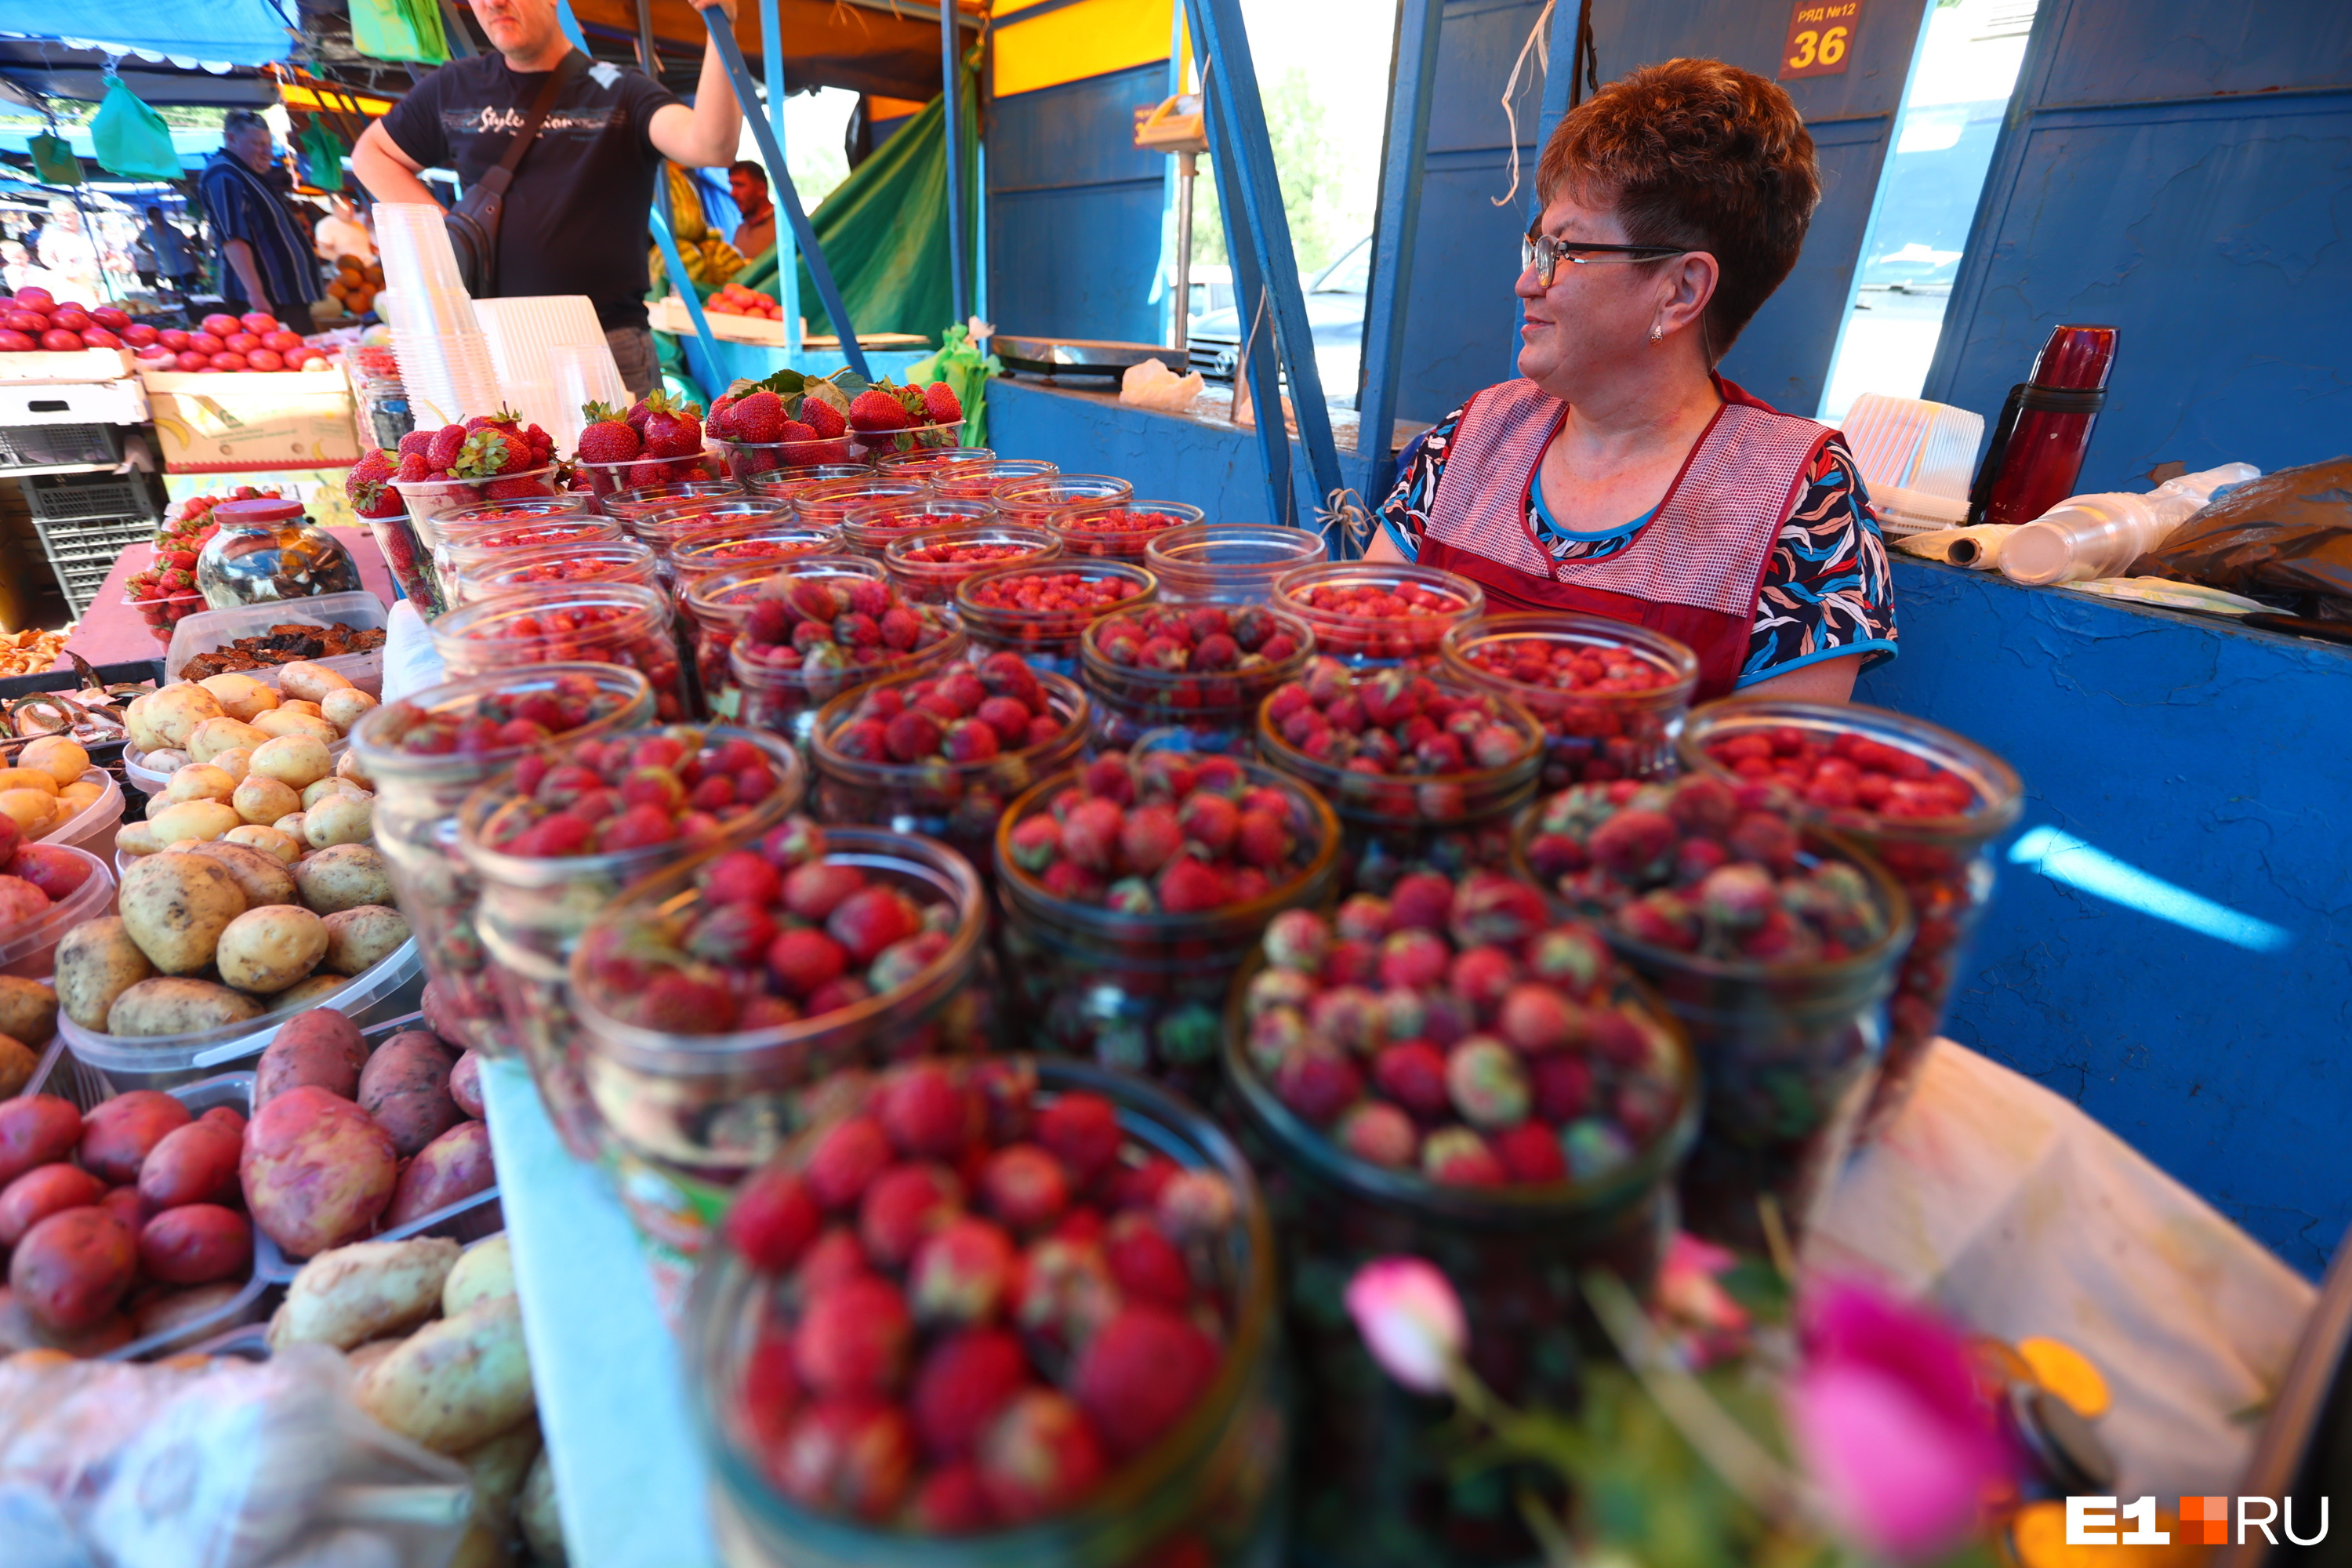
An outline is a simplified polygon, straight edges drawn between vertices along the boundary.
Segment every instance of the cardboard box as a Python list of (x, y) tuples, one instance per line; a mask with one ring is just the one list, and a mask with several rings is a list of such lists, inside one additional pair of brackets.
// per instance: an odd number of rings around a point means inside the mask
[(236, 472), (350, 466), (361, 453), (349, 386), (340, 369), (308, 372), (220, 373), (142, 372), (168, 472)]
[(0, 352), (0, 381), (46, 383), (90, 383), (114, 380), (131, 374), (135, 363), (131, 350), (87, 348), (77, 353), (46, 352)]

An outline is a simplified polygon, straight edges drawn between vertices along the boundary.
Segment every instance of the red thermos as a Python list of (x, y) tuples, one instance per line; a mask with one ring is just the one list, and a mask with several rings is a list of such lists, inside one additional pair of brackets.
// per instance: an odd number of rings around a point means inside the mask
[(2027, 383), (2012, 387), (1970, 490), (1969, 523), (2024, 524), (2037, 519), (2074, 492), (2097, 414), (2103, 408), (2116, 347), (2116, 328), (2098, 325), (2056, 326), (2035, 362)]

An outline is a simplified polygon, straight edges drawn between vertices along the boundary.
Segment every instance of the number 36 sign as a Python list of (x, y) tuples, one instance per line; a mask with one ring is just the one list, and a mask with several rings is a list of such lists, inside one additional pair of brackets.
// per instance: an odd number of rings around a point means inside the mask
[(1796, 0), (1776, 78), (1783, 80), (1844, 72), (1848, 69), (1863, 0)]

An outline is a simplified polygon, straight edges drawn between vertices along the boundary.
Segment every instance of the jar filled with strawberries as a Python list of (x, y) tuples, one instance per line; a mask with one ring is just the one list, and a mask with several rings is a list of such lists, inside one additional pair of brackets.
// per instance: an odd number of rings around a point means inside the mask
[(1167, 531), (1203, 523), (1206, 516), (1201, 508), (1179, 502), (1126, 498), (1058, 508), (1051, 513), (1050, 527), (1061, 537), (1069, 554), (1129, 560), (1140, 566), (1152, 538)]
[(1015, 564), (989, 568), (961, 580), (956, 590), (957, 620), (976, 650), (1016, 652), (1040, 670), (1076, 678), (1080, 673), (1080, 644), (1087, 627), (1104, 616), (1152, 602), (1157, 582), (1141, 567), (1101, 559), (1065, 558), (1041, 565)]
[(966, 640), (930, 606), (908, 604), (896, 592), (879, 563), (844, 555), (797, 559), (764, 572), (729, 652), (730, 681), (740, 691), (743, 723), (792, 736), (804, 745), (817, 709), (843, 692), (890, 673), (932, 671), (962, 656)]
[(1018, 561), (1036, 564), (1058, 558), (1064, 551), (1060, 541), (1049, 531), (968, 518), (948, 526), (928, 527), (898, 535), (884, 545), (883, 559), (894, 583), (910, 601), (943, 606), (951, 618), (956, 616), (957, 590), (965, 580)]
[(1080, 642), (1083, 681), (1096, 703), (1096, 738), (1106, 748), (1160, 747), (1211, 752), (1245, 752), (1252, 744), (1257, 706), (1270, 692), (1297, 677), (1314, 653), (1313, 633), (1297, 618), (1258, 605), (1198, 605), (1173, 606), (1155, 603), (1103, 616), (1089, 624)]
[(1215, 1082), (1218, 1020), (1231, 977), (1279, 910), (1318, 904), (1330, 893), (1338, 864), (1339, 826), (1328, 805), (1308, 785), (1232, 757), (1111, 752), (1041, 783), (1005, 811), (996, 833), (996, 863), (1003, 939), (1016, 992), (1022, 1037), (1155, 1079), (1203, 1100)]
[(666, 595), (656, 589), (624, 582), (591, 583), (526, 595), (504, 595), (459, 608), (430, 627), (433, 645), (451, 675), (484, 674), (519, 665), (582, 661), (616, 664), (639, 670), (654, 690), (656, 720), (673, 723), (688, 716), (692, 700)]
[(562, 591), (568, 584), (616, 582), (632, 584), (660, 591), (662, 586), (658, 563), (651, 550), (634, 538), (611, 541), (554, 544), (513, 552), (488, 563), (461, 572), (457, 580), (459, 603), (467, 604), (502, 593)]
[(1797, 819), (1830, 829), (1860, 845), (1903, 887), (1917, 929), (1897, 973), (1884, 1058), (1861, 1136), (1883, 1134), (1901, 1112), (1943, 1018), (1968, 942), (1995, 883), (1990, 845), (2016, 823), (2021, 808), (2021, 784), (2011, 767), (1991, 752), (1953, 732), (1903, 714), (1867, 706), (1755, 700), (1705, 706), (1694, 713), (1680, 743), (1685, 764), (1747, 787), (1762, 784)]
[[(877, 560), (886, 560), (889, 546), (910, 536), (989, 527), (999, 521), (987, 502), (943, 501), (927, 492), (919, 497), (864, 501), (850, 505), (840, 525), (845, 551)], [(943, 597), (929, 596), (927, 602), (946, 603)], [(821, 502), (819, 510), (803, 516), (823, 516)]]
[(1255, 1182), (1231, 1142), (1198, 1111), (1134, 1079), (1066, 1061), (1022, 1058), (845, 1076), (826, 1090), (832, 1119), (802, 1135), (743, 1186), (692, 1289), (687, 1328), (689, 1396), (713, 1476), (714, 1519), (740, 1564), (966, 1568), (1054, 1563), (1076, 1568), (1260, 1568), (1281, 1558), (1287, 1441), (1271, 1235)]
[[(1026, 526), (1054, 529), (1060, 519), (1076, 509), (1107, 503), (1124, 504), (1134, 495), (1131, 482), (1110, 475), (1063, 473), (1053, 464), (1000, 461), (988, 473), (988, 498), (1005, 520)], [(954, 485), (966, 480), (967, 475), (952, 471), (935, 481)], [(969, 483), (979, 485), (980, 476), (969, 476)]]
[(794, 523), (758, 521), (745, 526), (716, 526), (708, 532), (698, 531), (670, 545), (669, 566), (678, 594), (683, 597), (701, 579), (744, 566), (769, 564), (800, 556), (837, 553), (841, 545), (835, 531), (803, 527)]
[[(933, 496), (929, 484), (919, 475), (896, 474), (885, 475), (862, 469), (857, 477), (826, 481), (800, 489), (788, 500), (794, 521), (804, 526), (832, 528), (842, 531), (846, 549), (879, 561), (882, 544), (898, 531), (887, 531), (880, 537), (855, 534), (847, 527), (857, 515), (869, 510), (919, 509)], [(940, 525), (950, 525), (973, 514), (955, 510)]]
[(1442, 667), (1456, 679), (1521, 702), (1544, 726), (1548, 739), (1541, 786), (1549, 791), (1576, 783), (1645, 777), (1675, 771), (1674, 740), (1696, 683), (1696, 659), (1681, 643), (1646, 628), (1591, 616), (1547, 613), (1491, 616), (1457, 623), (1439, 643)]
[(1483, 615), (1486, 596), (1477, 584), (1457, 574), (1408, 563), (1350, 562), (1301, 567), (1275, 580), (1273, 603), (1298, 616), (1315, 630), (1320, 651), (1357, 667), (1400, 664), (1433, 668), (1438, 662), (1438, 646), (1451, 626)]
[[(1468, 1316), (1466, 1342), (1482, 1379), (1510, 1405), (1575, 1405), (1580, 1366), (1607, 1344), (1589, 1330), (1578, 1282), (1589, 1269), (1606, 1268), (1640, 1292), (1653, 1276), (1674, 1223), (1673, 1176), (1700, 1117), (1697, 1074), (1684, 1035), (1588, 925), (1551, 919), (1537, 889), (1499, 873), (1479, 872), (1459, 881), (1423, 873), (1400, 879), (1389, 898), (1355, 895), (1330, 920), (1302, 908), (1277, 915), (1233, 991), (1223, 1044), (1228, 1112), (1265, 1185), (1278, 1239), (1294, 1279), (1339, 1284), (1377, 1257), (1411, 1253), (1445, 1273)], [(1319, 1561), (1355, 1563), (1522, 1563), (1540, 1558), (1512, 1510), (1447, 1483), (1446, 1405), (1410, 1394), (1377, 1367), (1335, 1299), (1297, 1289), (1288, 1324), (1302, 1391), (1293, 1549)]]
[(629, 490), (655, 486), (716, 479), (726, 476), (716, 454), (706, 450), (699, 411), (695, 404), (674, 401), (666, 390), (656, 389), (625, 410), (593, 401), (581, 408), (583, 424), (577, 440), (572, 468), (574, 482), (598, 502)]
[(1763, 1247), (1773, 1228), (1762, 1207), (1771, 1204), (1786, 1236), (1801, 1236), (1845, 1156), (1872, 1089), (1885, 1037), (1884, 1006), (1913, 933), (1913, 915), (1899, 886), (1852, 842), (1796, 822), (1774, 803), (1769, 786), (1731, 784), (1710, 774), (1685, 774), (1668, 782), (1583, 784), (1545, 799), (1523, 824), (1517, 853), (1525, 870), (1570, 913), (1593, 921), (1622, 960), (1649, 981), (1688, 1031), (1707, 1086), (1705, 1132), (1682, 1181), (1688, 1226), (1696, 1233), (1754, 1250)]
[(532, 550), (555, 544), (620, 541), (624, 535), (618, 524), (607, 517), (579, 515), (445, 525), (434, 552), (435, 571), (451, 608), (465, 601), (465, 577)]
[[(1013, 480), (1046, 478), (1059, 473), (1059, 466), (1045, 459), (993, 458), (988, 460), (919, 467), (919, 472), (942, 499), (992, 500), (998, 489)], [(890, 475), (900, 466), (886, 459), (877, 471)]]

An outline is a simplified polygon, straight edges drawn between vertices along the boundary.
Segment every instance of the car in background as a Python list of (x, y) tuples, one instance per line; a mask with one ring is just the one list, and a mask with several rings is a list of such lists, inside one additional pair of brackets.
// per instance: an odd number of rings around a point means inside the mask
[[(1304, 298), (1318, 367), (1328, 401), (1334, 407), (1351, 408), (1355, 405), (1371, 253), (1371, 237), (1366, 235), (1307, 282)], [(1189, 368), (1201, 373), (1206, 380), (1230, 384), (1235, 373), (1244, 327), (1238, 301), (1190, 318)]]

